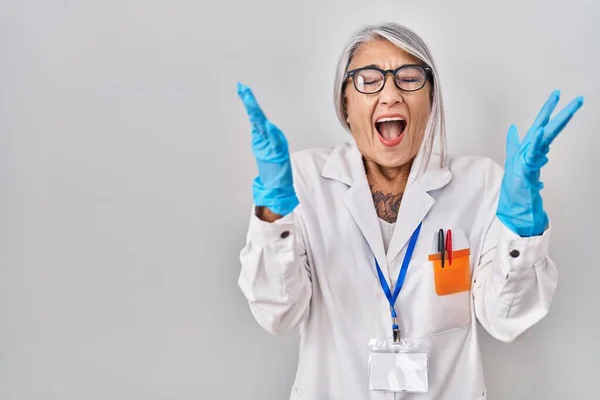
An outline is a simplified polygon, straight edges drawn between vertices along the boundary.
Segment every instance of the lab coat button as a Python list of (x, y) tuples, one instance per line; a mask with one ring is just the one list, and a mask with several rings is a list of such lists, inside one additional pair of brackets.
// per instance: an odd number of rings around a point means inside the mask
[(515, 249), (510, 252), (510, 256), (514, 258), (515, 258), (519, 257), (520, 253), (519, 251)]
[(284, 239), (289, 236), (290, 232), (288, 231), (283, 231), (280, 236), (283, 240)]

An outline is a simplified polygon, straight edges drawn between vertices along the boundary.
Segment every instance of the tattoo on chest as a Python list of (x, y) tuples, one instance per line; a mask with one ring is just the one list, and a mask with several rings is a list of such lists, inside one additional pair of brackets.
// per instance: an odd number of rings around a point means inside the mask
[(393, 223), (396, 222), (397, 217), (401, 202), (403, 194), (396, 194), (388, 193), (386, 194), (380, 191), (374, 191), (371, 185), (371, 191), (378, 217), (384, 220), (389, 223)]

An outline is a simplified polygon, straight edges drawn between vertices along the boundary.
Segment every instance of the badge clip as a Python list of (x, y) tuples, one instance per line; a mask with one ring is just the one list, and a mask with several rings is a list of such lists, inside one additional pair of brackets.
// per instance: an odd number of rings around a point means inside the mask
[(394, 317), (392, 318), (393, 324), (393, 342), (398, 343), (400, 342), (401, 337), (401, 333), (397, 324), (396, 317)]

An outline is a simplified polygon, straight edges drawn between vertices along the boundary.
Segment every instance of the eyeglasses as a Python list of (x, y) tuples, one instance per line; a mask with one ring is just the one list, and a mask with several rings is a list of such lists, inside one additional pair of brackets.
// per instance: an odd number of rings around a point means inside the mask
[(394, 77), (394, 81), (397, 87), (402, 91), (411, 92), (419, 90), (424, 87), (428, 77), (432, 76), (432, 68), (428, 66), (418, 65), (404, 65), (393, 70), (384, 70), (374, 66), (368, 66), (355, 69), (347, 72), (346, 79), (352, 77), (356, 90), (364, 94), (373, 94), (382, 90), (385, 86), (387, 74), (392, 73)]

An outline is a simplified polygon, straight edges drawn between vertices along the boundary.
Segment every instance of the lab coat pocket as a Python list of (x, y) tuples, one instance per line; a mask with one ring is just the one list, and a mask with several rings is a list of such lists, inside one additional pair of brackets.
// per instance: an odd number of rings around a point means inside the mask
[(470, 295), (471, 289), (471, 273), (470, 250), (466, 238), (462, 232), (456, 230), (456, 246), (452, 246), (452, 251), (444, 253), (443, 265), (441, 254), (437, 253), (430, 254), (428, 258), (428, 291), (429, 305), (428, 309), (429, 321), (428, 334), (437, 334), (466, 327), (472, 324)]

